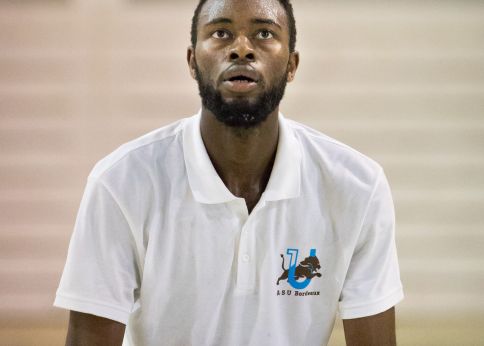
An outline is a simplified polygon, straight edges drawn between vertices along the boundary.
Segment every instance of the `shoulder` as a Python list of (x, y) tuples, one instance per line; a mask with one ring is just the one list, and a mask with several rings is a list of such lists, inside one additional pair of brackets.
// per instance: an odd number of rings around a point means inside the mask
[(373, 159), (353, 148), (327, 135), (308, 126), (286, 118), (288, 126), (290, 126), (301, 145), (306, 167), (309, 171), (317, 171), (333, 181), (342, 182), (346, 182), (365, 186), (371, 188), (377, 181), (383, 170), (380, 164)]
[(104, 177), (115, 170), (116, 172), (129, 170), (131, 174), (136, 173), (136, 170), (142, 167), (144, 162), (152, 160), (154, 155), (159, 155), (175, 144), (182, 130), (185, 118), (165, 126), (161, 127), (132, 140), (123, 144), (109, 154), (98, 161), (90, 172), (89, 177), (99, 179)]

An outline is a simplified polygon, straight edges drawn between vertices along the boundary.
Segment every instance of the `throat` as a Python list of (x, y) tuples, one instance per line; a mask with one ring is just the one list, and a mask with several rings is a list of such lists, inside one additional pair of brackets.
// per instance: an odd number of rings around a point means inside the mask
[(256, 197), (248, 197), (246, 198), (244, 197), (248, 211), (248, 212), (250, 215), (252, 211), (260, 200), (262, 194), (260, 194)]
[(245, 133), (245, 136), (238, 136), (232, 128), (218, 122), (213, 114), (202, 112), (201, 129), (202, 138), (209, 157), (217, 173), (229, 191), (235, 196), (245, 199), (249, 213), (253, 209), (261, 197), (269, 181), (276, 155), (279, 133), (277, 112), (270, 114), (266, 121), (259, 126)]
[(257, 204), (266, 188), (269, 181), (275, 159), (275, 153), (263, 167), (252, 164), (233, 164), (220, 167), (216, 160), (212, 160), (212, 162), (216, 171), (226, 187), (233, 195), (240, 198), (244, 198), (249, 214)]
[(226, 183), (226, 185), (230, 192), (235, 196), (244, 199), (249, 213), (250, 214), (260, 200), (263, 193), (268, 182), (262, 183), (257, 187), (251, 186), (243, 187), (239, 185), (235, 186)]

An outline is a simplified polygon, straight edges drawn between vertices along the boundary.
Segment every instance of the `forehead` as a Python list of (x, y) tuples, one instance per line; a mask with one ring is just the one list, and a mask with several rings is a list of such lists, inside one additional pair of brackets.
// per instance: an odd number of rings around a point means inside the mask
[(199, 17), (199, 25), (203, 25), (218, 18), (228, 18), (235, 22), (239, 20), (258, 18), (261, 19), (271, 19), (283, 27), (287, 27), (287, 20), (285, 10), (278, 0), (208, 0), (202, 7)]

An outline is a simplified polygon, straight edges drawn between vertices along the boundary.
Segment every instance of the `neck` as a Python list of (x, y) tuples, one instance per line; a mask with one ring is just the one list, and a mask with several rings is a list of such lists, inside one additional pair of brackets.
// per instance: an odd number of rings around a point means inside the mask
[(266, 120), (257, 127), (247, 129), (230, 127), (218, 121), (208, 109), (202, 108), (200, 129), (203, 141), (209, 156), (217, 172), (226, 186), (235, 196), (245, 198), (250, 211), (259, 199), (268, 182), (276, 154), (279, 133), (278, 120), (278, 107), (269, 115)]

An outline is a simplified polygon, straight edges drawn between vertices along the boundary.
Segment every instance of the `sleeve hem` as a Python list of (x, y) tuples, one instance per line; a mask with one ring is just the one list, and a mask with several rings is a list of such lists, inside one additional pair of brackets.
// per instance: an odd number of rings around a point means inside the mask
[(83, 299), (79, 299), (71, 297), (67, 297), (59, 294), (57, 294), (53, 304), (54, 308), (55, 307), (86, 313), (92, 314), (101, 317), (110, 319), (127, 325), (129, 319), (130, 313), (126, 310), (111, 306), (107, 306), (106, 304), (90, 301)]
[(399, 288), (386, 297), (377, 301), (365, 304), (360, 304), (354, 305), (350, 307), (344, 307), (340, 304), (339, 312), (341, 319), (351, 319), (369, 316), (377, 314), (385, 311), (396, 305), (398, 303), (404, 299), (403, 287), (399, 287)]

